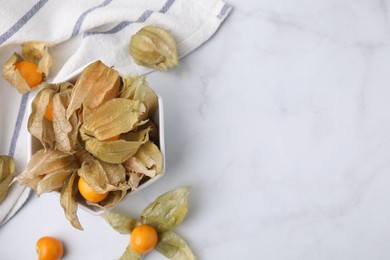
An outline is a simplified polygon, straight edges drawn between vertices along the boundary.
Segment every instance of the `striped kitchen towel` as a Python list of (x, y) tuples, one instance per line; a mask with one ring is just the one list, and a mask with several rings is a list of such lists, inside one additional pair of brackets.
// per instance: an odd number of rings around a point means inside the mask
[[(69, 78), (77, 73), (88, 64), (96, 60), (102, 60), (106, 65), (112, 66), (122, 74), (136, 73), (142, 75), (152, 70), (136, 65), (128, 53), (128, 47), (131, 36), (145, 25), (153, 25), (161, 27), (170, 32), (176, 40), (178, 53), (180, 58), (192, 51), (208, 40), (217, 30), (232, 9), (229, 5), (220, 0), (85, 0), (81, 1), (71, 0), (15, 0), (11, 1), (2, 1), (2, 6), (0, 10), (0, 63), (4, 64), (13, 52), (20, 52), (20, 43), (34, 40), (52, 43), (53, 64), (48, 81), (53, 82), (60, 82)], [(10, 154), (15, 156), (17, 171), (21, 172), (27, 164), (27, 150), (26, 107), (33, 94), (21, 96), (14, 88), (9, 87), (8, 83), (0, 78), (0, 154)], [(14, 182), (8, 197), (0, 206), (0, 225), (4, 224), (21, 206), (28, 196), (28, 190)]]
[(18, 0), (16, 1), (9, 1), (2, 5), (0, 12), (0, 47), (18, 44), (31, 40), (43, 40), (58, 46), (54, 50), (54, 66), (51, 73), (55, 75), (54, 81), (61, 81), (87, 64), (98, 59), (102, 60), (106, 64), (112, 66), (122, 74), (130, 72), (142, 74), (149, 70), (135, 65), (128, 53), (128, 46), (131, 36), (142, 27), (146, 25), (154, 25), (159, 26), (171, 32), (177, 42), (179, 56), (182, 57), (206, 41), (218, 28), (231, 10), (230, 6), (219, 0), (108, 0), (98, 1), (94, 0), (72, 1), (49, 0), (29, 1), (36, 3), (29, 5), (24, 1)]

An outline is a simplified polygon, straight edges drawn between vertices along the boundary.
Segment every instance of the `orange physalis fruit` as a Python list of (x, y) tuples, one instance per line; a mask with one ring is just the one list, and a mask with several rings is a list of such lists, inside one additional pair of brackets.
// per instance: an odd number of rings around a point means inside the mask
[(49, 121), (53, 121), (54, 115), (53, 117), (52, 107), (52, 103), (53, 101), (51, 97), (50, 99), (44, 115)]
[(34, 88), (36, 87), (42, 82), (43, 78), (43, 73), (39, 72), (38, 71), (38, 65), (32, 62), (28, 61), (20, 61), (15, 64), (16, 68), (29, 86), (30, 88)]
[(103, 200), (108, 196), (108, 192), (102, 193), (98, 193), (93, 190), (88, 183), (87, 184), (83, 178), (79, 178), (78, 184), (78, 188), (80, 193), (87, 201), (97, 203)]
[(44, 237), (39, 238), (36, 244), (36, 248), (38, 256), (38, 260), (60, 260), (63, 255), (64, 249), (61, 241), (53, 237), (46, 236)]
[(145, 224), (135, 227), (131, 233), (130, 242), (130, 244), (133, 250), (141, 254), (144, 254), (150, 252), (156, 245), (158, 240), (158, 236), (156, 230), (151, 226)]

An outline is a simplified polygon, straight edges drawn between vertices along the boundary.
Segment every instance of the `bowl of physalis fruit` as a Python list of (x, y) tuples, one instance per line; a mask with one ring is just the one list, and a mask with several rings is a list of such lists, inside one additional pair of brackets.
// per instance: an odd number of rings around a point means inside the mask
[(66, 82), (55, 84), (45, 84), (32, 100), (28, 123), (28, 130), (31, 135), (29, 146), (30, 157), (26, 170), (16, 178), (19, 182), (30, 187), (38, 194), (50, 192), (59, 194), (60, 202), (66, 217), (75, 228), (83, 229), (77, 217), (78, 207), (96, 214), (101, 214), (107, 209), (115, 206), (127, 196), (145, 187), (159, 179), (164, 173), (165, 162), (162, 100), (149, 85), (144, 77), (134, 75), (122, 76), (113, 68), (108, 67), (99, 60), (87, 66), (80, 74)]

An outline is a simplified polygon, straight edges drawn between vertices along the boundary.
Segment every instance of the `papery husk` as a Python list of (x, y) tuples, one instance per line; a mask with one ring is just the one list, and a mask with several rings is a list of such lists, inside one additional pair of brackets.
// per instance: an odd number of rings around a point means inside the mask
[(66, 217), (73, 227), (77, 228), (75, 229), (83, 230), (83, 228), (80, 223), (77, 214), (78, 204), (76, 198), (78, 192), (77, 183), (78, 177), (76, 172), (73, 173), (73, 174), (68, 177), (66, 181), (61, 190), (60, 203), (64, 211)]
[(68, 176), (78, 169), (80, 167), (72, 154), (50, 149), (41, 149), (33, 155), (26, 168), (19, 176), (14, 179), (20, 182), (18, 183), (24, 184), (38, 192), (36, 193), (48, 192), (59, 189), (66, 178)]
[(95, 160), (92, 154), (91, 154), (87, 151), (81, 146), (77, 146), (76, 149), (76, 153), (75, 151), (74, 155), (77, 160), (79, 164), (80, 165), (81, 165), (85, 162), (93, 162)]
[[(65, 92), (69, 90), (71, 91), (75, 85), (70, 82), (63, 82), (61, 83), (51, 84), (49, 85), (55, 86), (58, 90), (59, 93)], [(65, 94), (68, 95), (68, 94), (69, 93)]]
[(137, 127), (140, 120), (140, 116), (145, 113), (145, 106), (140, 101), (136, 100), (137, 101), (121, 98), (116, 98), (108, 101), (87, 116), (83, 124), (80, 129), (80, 131), (88, 136), (96, 138), (98, 141), (102, 141), (117, 135), (128, 132)]
[(39, 195), (43, 193), (54, 191), (60, 191), (63, 186), (67, 177), (71, 175), (76, 170), (74, 169), (68, 169), (70, 170), (66, 170), (59, 172), (53, 173), (45, 175), (39, 182), (36, 189), (37, 194)]
[[(154, 170), (156, 174), (158, 174), (162, 172), (163, 162), (162, 154), (157, 145), (149, 141), (148, 141), (140, 147), (140, 148), (137, 152), (134, 157), (141, 162), (149, 169), (150, 169)], [(149, 176), (152, 177), (154, 176)]]
[(107, 211), (103, 216), (103, 217), (110, 226), (115, 230), (121, 234), (130, 234), (133, 229), (137, 226), (142, 224), (135, 218), (129, 217), (125, 215), (115, 212), (111, 211)]
[(122, 78), (123, 85), (121, 94), (120, 95), (121, 98), (125, 98), (133, 100), (138, 100), (142, 102), (146, 108), (145, 113), (139, 118), (142, 120), (146, 119), (153, 115), (157, 109), (158, 105), (158, 99), (156, 94), (146, 81), (145, 77), (141, 77), (134, 75), (130, 75)]
[(8, 194), (10, 187), (10, 185), (14, 177), (13, 174), (8, 176), (5, 179), (0, 182), (0, 206), (2, 203), (6, 198)]
[[(41, 89), (33, 100), (32, 105), (32, 111), (29, 117), (28, 124), (28, 129), (31, 134), (39, 140), (45, 148), (53, 148), (65, 152), (74, 152), (77, 145), (79, 122), (77, 113), (72, 114), (68, 120), (66, 117), (66, 109), (68, 105), (73, 86), (71, 83), (66, 82), (59, 84), (50, 84)], [(50, 100), (52, 100), (52, 105), (53, 121), (48, 120), (45, 116), (45, 113), (49, 104)]]
[(148, 141), (139, 148), (136, 154), (123, 163), (127, 171), (132, 172), (136, 172), (141, 173), (149, 177), (154, 178), (157, 174), (162, 172), (162, 163), (163, 161), (161, 152), (155, 144), (149, 141)]
[(174, 260), (195, 260), (196, 258), (188, 244), (178, 235), (172, 231), (168, 231), (159, 234), (159, 241), (155, 248), (159, 252), (169, 259)]
[(15, 172), (15, 164), (14, 160), (12, 156), (2, 155), (0, 157), (0, 204), (4, 201), (7, 195), (9, 190), (9, 186), (14, 176)]
[(78, 175), (90, 186), (92, 190), (98, 193), (103, 193), (111, 191), (127, 189), (130, 188), (126, 185), (119, 185), (121, 184), (125, 184), (126, 180), (126, 175), (124, 167), (120, 164), (110, 164), (96, 160), (91, 161), (93, 162), (84, 162), (80, 169), (78, 171)]
[(61, 151), (68, 152), (74, 152), (78, 143), (78, 136), (79, 122), (77, 113), (73, 113), (68, 119), (66, 116), (66, 110), (69, 104), (73, 85), (69, 83), (63, 83), (59, 92), (54, 94), (52, 98), (53, 128), (55, 136), (55, 148)]
[(104, 209), (114, 206), (120, 202), (127, 193), (129, 187), (126, 182), (126, 176), (124, 167), (120, 164), (111, 164), (96, 160), (84, 162), (81, 168), (79, 169), (78, 174), (91, 188), (93, 190), (98, 193), (102, 193), (109, 192), (108, 196), (102, 201), (98, 203), (87, 201), (85, 202), (89, 205)]
[(120, 140), (109, 142), (99, 141), (93, 138), (92, 138), (85, 141), (85, 146), (86, 150), (93, 154), (97, 158), (103, 161), (110, 163), (122, 163), (128, 159), (136, 153), (139, 148), (144, 142), (144, 141), (133, 142), (129, 142), (124, 140)]
[(138, 185), (141, 178), (140, 177), (145, 175), (150, 177), (152, 178), (156, 176), (157, 174), (155, 170), (154, 169), (150, 169), (142, 162), (133, 156), (125, 162), (124, 161), (124, 165), (127, 171), (136, 173), (140, 173), (142, 175), (133, 175), (133, 177), (131, 180), (131, 181), (133, 185), (131, 186), (135, 188), (139, 186), (134, 187), (133, 184), (134, 186), (137, 182), (133, 180), (138, 180)]
[(89, 201), (86, 201), (88, 205), (95, 206), (99, 208), (104, 209), (110, 208), (118, 204), (124, 197), (127, 193), (127, 185), (123, 184), (120, 184), (118, 185), (123, 186), (123, 189), (109, 192), (108, 196), (102, 201), (98, 203), (94, 203)]
[(155, 227), (158, 232), (165, 232), (173, 229), (179, 225), (182, 222), (186, 215), (188, 210), (188, 203), (187, 199), (189, 192), (189, 187), (188, 186), (184, 187), (179, 187), (175, 189), (165, 193), (158, 197), (155, 201), (150, 204), (142, 211), (141, 216), (141, 222)]
[(139, 172), (134, 172), (128, 171), (127, 174), (129, 177), (128, 182), (127, 182), (130, 187), (132, 190), (136, 190), (139, 187), (140, 183), (144, 176), (144, 174)]
[(136, 141), (135, 142), (144, 140), (145, 142), (148, 141), (149, 141), (149, 134), (152, 129), (151, 127), (150, 127), (142, 129), (138, 128), (136, 128), (141, 130), (133, 131), (129, 132), (121, 135), (121, 139), (132, 142)]
[(6, 62), (3, 66), (3, 78), (7, 81), (21, 93), (24, 94), (30, 91), (32, 90), (16, 68), (15, 64), (24, 59), (21, 56), (16, 53), (14, 53)]
[(49, 43), (40, 41), (29, 41), (31, 42), (26, 42), (22, 44), (22, 53), (24, 57), (28, 60), (38, 64), (38, 71), (44, 73), (46, 77), (47, 76), (49, 75), (49, 72), (52, 65), (52, 58), (49, 52), (50, 47), (51, 47)]
[(120, 260), (140, 260), (142, 259), (144, 255), (139, 253), (135, 251), (134, 251), (130, 245), (129, 244), (126, 248), (125, 252), (123, 254), (119, 259)]
[(15, 164), (14, 160), (12, 156), (4, 155), (0, 155), (0, 182), (1, 182), (9, 176), (14, 174), (15, 172)]
[(166, 71), (171, 68), (178, 64), (178, 60), (176, 47), (176, 43), (172, 36), (165, 30), (161, 28), (153, 26), (145, 26), (135, 34), (132, 37), (130, 42), (129, 51), (130, 54), (133, 58), (136, 63), (143, 66), (163, 71)]
[(121, 183), (125, 183), (126, 179), (126, 175), (125, 168), (120, 164), (113, 164), (102, 161), (99, 161), (100, 164), (103, 168), (107, 177), (108, 181), (108, 183), (114, 186), (118, 186)]
[(32, 111), (29, 117), (28, 122), (28, 130), (34, 137), (38, 139), (45, 148), (54, 148), (55, 140), (55, 134), (52, 122), (45, 118), (45, 114), (46, 110), (51, 98), (58, 92), (60, 87), (57, 85), (46, 85), (48, 86), (40, 90), (34, 98), (32, 102)]
[(77, 80), (73, 89), (69, 106), (66, 114), (68, 119), (77, 109), (83, 108), (83, 119), (89, 113), (108, 100), (117, 97), (119, 90), (121, 81), (117, 71), (108, 67), (100, 61), (96, 61), (85, 68)]
[(134, 155), (138, 150), (140, 146), (147, 142), (149, 138), (148, 134), (148, 130), (143, 130), (142, 132), (136, 133), (131, 133), (123, 134), (124, 138), (114, 141), (100, 141), (94, 138), (89, 137), (81, 131), (81, 136), (85, 141), (85, 149), (92, 154), (97, 158), (105, 162), (110, 163), (119, 164), (124, 162)]
[(149, 140), (154, 143), (159, 143), (159, 131), (157, 127), (153, 121), (152, 120), (148, 120), (143, 124), (138, 127), (133, 131), (138, 132), (139, 132), (146, 129), (150, 129), (149, 132)]

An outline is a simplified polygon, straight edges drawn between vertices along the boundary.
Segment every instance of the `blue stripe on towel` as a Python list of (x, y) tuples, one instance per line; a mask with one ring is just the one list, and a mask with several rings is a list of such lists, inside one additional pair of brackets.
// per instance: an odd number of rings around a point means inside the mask
[(71, 37), (73, 37), (79, 33), (83, 22), (88, 14), (96, 9), (107, 6), (108, 4), (112, 2), (112, 0), (105, 0), (104, 2), (99, 5), (93, 7), (89, 9), (82, 13), (76, 22), (73, 28), (72, 34)]
[[(84, 33), (84, 37), (86, 37), (91, 35), (104, 34), (112, 34), (116, 33), (120, 31), (129, 25), (133, 23), (141, 23), (146, 21), (155, 11), (147, 10), (143, 12), (143, 14), (135, 21), (123, 21), (121, 22), (111, 29), (107, 31), (99, 32), (98, 31), (86, 32)], [(162, 8), (157, 12), (161, 13), (165, 13), (168, 11), (175, 1), (176, 0), (167, 0), (164, 4)]]
[[(132, 23), (135, 21), (123, 21), (118, 24), (113, 28), (108, 31), (100, 32), (86, 32), (84, 36), (87, 36), (97, 34), (112, 34), (116, 33), (120, 31)], [(153, 12), (154, 11), (146, 10), (135, 22), (143, 22), (147, 20)]]
[(14, 156), (16, 145), (19, 135), (26, 109), (27, 105), (28, 97), (29, 97), (29, 93), (27, 93), (22, 96), (22, 97), (20, 105), (14, 130), (8, 154), (11, 156)]
[(0, 36), (0, 44), (4, 43), (7, 40), (11, 37), (18, 31), (35, 15), (48, 1), (49, 0), (40, 0), (26, 13), (9, 29), (4, 33)]
[(166, 13), (170, 8), (175, 1), (176, 0), (168, 0), (164, 5), (159, 11), (161, 13)]

